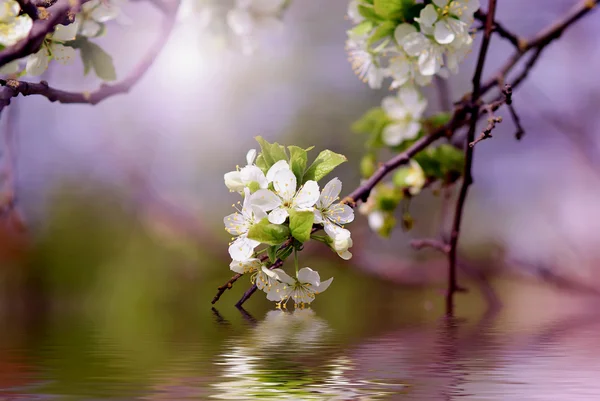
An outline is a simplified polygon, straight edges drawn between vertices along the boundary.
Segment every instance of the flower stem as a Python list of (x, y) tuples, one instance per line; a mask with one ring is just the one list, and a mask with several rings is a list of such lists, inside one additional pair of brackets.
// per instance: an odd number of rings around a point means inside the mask
[(295, 266), (296, 276), (298, 276), (298, 254), (297, 249), (294, 249), (294, 258)]

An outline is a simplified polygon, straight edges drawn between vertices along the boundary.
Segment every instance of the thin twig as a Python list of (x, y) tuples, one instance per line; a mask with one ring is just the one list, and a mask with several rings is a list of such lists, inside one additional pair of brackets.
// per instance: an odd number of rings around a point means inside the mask
[[(448, 287), (446, 299), (446, 311), (448, 315), (452, 315), (454, 310), (454, 293), (458, 290), (456, 269), (457, 257), (457, 248), (464, 206), (468, 192), (468, 188), (473, 183), (471, 167), (472, 167), (474, 148), (471, 146), (465, 146), (465, 154), (464, 177), (458, 198), (450, 240), (450, 249), (448, 253), (449, 266)], [(496, 7), (496, 0), (489, 0), (488, 5), (488, 13), (483, 38), (475, 71), (472, 81), (473, 85), (473, 90), (471, 98), (471, 113), (470, 124), (467, 139), (467, 143), (473, 142), (477, 123), (479, 115), (479, 106), (476, 105), (481, 94), (481, 79), (494, 24), (494, 19)]]
[[(242, 308), (242, 306), (254, 293), (257, 289), (257, 287), (255, 283), (251, 288), (246, 291), (241, 298), (235, 305), (238, 308)], [(284, 261), (280, 259), (278, 259), (268, 268), (271, 270), (278, 268), (282, 266)]]
[[(513, 33), (497, 21), (493, 21), (493, 31), (503, 38), (509, 41), (516, 49), (520, 49), (522, 45), (526, 42), (517, 35)], [(475, 12), (474, 18), (478, 20), (485, 24), (487, 20), (487, 14), (481, 10)], [(484, 25), (480, 28), (484, 29), (485, 27)]]

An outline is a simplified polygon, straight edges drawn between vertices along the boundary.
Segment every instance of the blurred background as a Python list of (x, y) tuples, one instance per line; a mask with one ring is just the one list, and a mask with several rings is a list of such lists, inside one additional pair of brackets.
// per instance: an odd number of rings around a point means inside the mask
[[(2, 214), (0, 222), (0, 337), (8, 357), (0, 357), (0, 385), (16, 389), (33, 384), (55, 394), (93, 394), (102, 399), (104, 388), (121, 389), (119, 377), (126, 377), (129, 385), (145, 379), (145, 369), (167, 369), (150, 399), (185, 399), (185, 395), (160, 397), (163, 388), (185, 376), (178, 375), (179, 358), (191, 357), (192, 337), (214, 350), (241, 327), (223, 334), (223, 314), (243, 323), (243, 317), (232, 306), (249, 284), (243, 279), (223, 295), (216, 312), (209, 308), (217, 287), (230, 278), (227, 234), (221, 221), (238, 198), (223, 185), (223, 174), (244, 163), (246, 151), (257, 146), (254, 136), (303, 147), (327, 148), (346, 155), (350, 161), (336, 170), (347, 194), (359, 184), (359, 161), (364, 152), (364, 137), (349, 130), (353, 122), (390, 92), (371, 90), (353, 74), (344, 49), (347, 1), (293, 1), (283, 17), (285, 28), (276, 35), (263, 38), (255, 55), (245, 56), (202, 28), (196, 10), (184, 13), (169, 42), (149, 72), (127, 95), (113, 97), (95, 106), (54, 104), (41, 97), (16, 98), (1, 114), (0, 200), (14, 192), (16, 207)], [(524, 84), (515, 91), (514, 102), (527, 135), (519, 142), (514, 139), (515, 128), (503, 109), (504, 122), (495, 129), (493, 138), (477, 145), (473, 184), (466, 208), (459, 257), (467, 272), (460, 280), (472, 291), (458, 298), (458, 314), (479, 320), (489, 303), (505, 304), (502, 312), (511, 322), (542, 321), (551, 313), (595, 307), (600, 285), (600, 208), (600, 157), (596, 134), (599, 127), (600, 86), (594, 66), (600, 65), (598, 14), (593, 13), (568, 30), (560, 40), (548, 47)], [(362, 336), (379, 335), (410, 323), (435, 322), (442, 313), (446, 261), (432, 250), (413, 251), (409, 240), (439, 235), (443, 199), (428, 191), (410, 205), (416, 224), (408, 234), (397, 228), (388, 240), (370, 232), (362, 215), (352, 225), (354, 258), (346, 263), (324, 247), (309, 245), (300, 263), (318, 269), (323, 277), (336, 277), (330, 290), (316, 301), (314, 309), (348, 343)], [(112, 26), (99, 42), (113, 56), (119, 77), (126, 74), (153, 41), (161, 15), (144, 2), (124, 5), (130, 24)], [(568, 0), (502, 0), (497, 20), (527, 38), (558, 18), (576, 2)], [(95, 77), (83, 77), (80, 61), (69, 66), (53, 65), (42, 78), (59, 88), (80, 91), (98, 87)], [(448, 84), (454, 102), (469, 90), (475, 51)], [(484, 75), (490, 76), (512, 52), (510, 44), (494, 37)], [(261, 316), (272, 307), (262, 296), (253, 297), (245, 306)], [(428, 91), (430, 114), (441, 109), (434, 86)], [(52, 381), (42, 383), (26, 379), (48, 369), (53, 372)], [(198, 365), (201, 373), (211, 371), (209, 363)]]

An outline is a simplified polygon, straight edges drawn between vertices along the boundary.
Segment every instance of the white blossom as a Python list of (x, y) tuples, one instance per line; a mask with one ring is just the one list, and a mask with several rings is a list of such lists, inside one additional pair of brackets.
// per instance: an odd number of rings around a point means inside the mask
[(326, 232), (331, 238), (335, 238), (335, 229), (331, 226), (342, 226), (351, 222), (354, 220), (354, 213), (351, 207), (342, 203), (334, 203), (339, 197), (342, 187), (341, 181), (336, 177), (326, 184), (321, 193), (316, 203), (314, 212), (315, 216), (314, 223), (319, 224), (323, 224)]
[(362, 2), (359, 0), (351, 0), (348, 5), (347, 12), (347, 14), (349, 18), (353, 23), (358, 24), (364, 21), (364, 17), (360, 14), (359, 10), (359, 6)]
[(120, 6), (116, 0), (92, 0), (83, 4), (81, 13), (77, 17), (79, 24), (81, 36), (92, 37), (98, 36), (102, 32), (103, 24), (109, 21), (114, 20), (120, 15), (121, 11)]
[(367, 46), (366, 38), (349, 38), (346, 43), (346, 47), (352, 67), (355, 73), (363, 82), (367, 83), (373, 89), (377, 89), (381, 88), (384, 79), (386, 75), (386, 70), (380, 67), (376, 56), (373, 51), (369, 50)]
[(265, 197), (270, 196), (271, 192), (267, 190), (260, 190), (252, 194), (246, 187), (244, 200), (242, 208), (239, 212), (228, 215), (224, 219), (225, 229), (231, 234), (238, 237), (230, 244), (229, 253), (233, 260), (244, 262), (251, 258), (255, 248), (261, 243), (247, 237), (249, 231), (252, 226), (267, 216), (264, 204), (260, 201)]
[(433, 41), (427, 36), (421, 32), (414, 32), (405, 36), (402, 40), (401, 45), (408, 55), (412, 57), (417, 57), (417, 63), (419, 71), (422, 75), (428, 76), (435, 75), (440, 69), (443, 63), (443, 54), (444, 48), (440, 45)]
[(246, 155), (247, 165), (241, 169), (226, 173), (224, 176), (225, 185), (233, 192), (243, 193), (244, 189), (253, 186), (257, 189), (266, 189), (271, 181), (272, 182), (275, 175), (278, 171), (285, 169), (289, 170), (289, 165), (285, 160), (281, 160), (272, 165), (266, 175), (262, 171), (259, 167), (254, 164), (255, 159), (257, 154), (255, 149), (251, 149)]
[(382, 134), (382, 138), (384, 143), (390, 146), (396, 146), (406, 140), (414, 139), (418, 134), (421, 128), (420, 120), (427, 105), (426, 101), (418, 91), (414, 88), (406, 87), (399, 90), (396, 96), (390, 96), (383, 99), (382, 103), (382, 107), (392, 121), (392, 122), (385, 127)]
[(306, 267), (299, 270), (296, 279), (290, 276), (281, 269), (269, 270), (263, 267), (263, 272), (270, 277), (278, 281), (270, 290), (273, 298), (277, 297), (281, 302), (285, 303), (291, 298), (296, 305), (310, 304), (315, 298), (315, 296), (324, 291), (328, 288), (333, 280), (333, 277), (325, 281), (321, 282), (318, 272)]
[(425, 184), (426, 180), (426, 177), (423, 170), (419, 164), (415, 160), (411, 159), (408, 167), (405, 168), (409, 171), (408, 172), (404, 179), (404, 183), (408, 188), (409, 193), (412, 195), (417, 195), (421, 190)]
[(255, 52), (258, 36), (268, 32), (279, 31), (282, 27), (282, 22), (279, 16), (286, 0), (236, 0), (236, 7), (228, 12), (227, 17), (227, 22), (233, 33), (239, 37), (243, 52), (247, 54)]
[(314, 211), (313, 207), (319, 198), (319, 188), (317, 182), (312, 180), (307, 181), (296, 193), (297, 181), (293, 172), (288, 169), (284, 169), (277, 172), (274, 177), (273, 182), (273, 186), (276, 194), (278, 195), (277, 204), (269, 214), (268, 218), (271, 223), (278, 224), (282, 224), (289, 215), (289, 210), (304, 211)]
[(0, 45), (5, 46), (11, 46), (27, 36), (32, 28), (33, 22), (31, 18), (27, 15), (19, 15), (20, 7), (17, 1), (11, 0), (0, 0)]
[(332, 247), (336, 252), (342, 259), (347, 260), (351, 259), (352, 255), (349, 251), (349, 249), (353, 244), (350, 231), (344, 228), (333, 225), (328, 226), (330, 230), (329, 234), (333, 240)]
[(76, 51), (72, 47), (64, 46), (64, 43), (75, 39), (78, 28), (78, 22), (76, 21), (68, 25), (57, 25), (53, 34), (48, 36), (46, 40), (38, 52), (27, 57), (26, 70), (27, 74), (34, 76), (41, 75), (47, 68), (51, 58), (64, 64), (70, 63), (76, 56)]

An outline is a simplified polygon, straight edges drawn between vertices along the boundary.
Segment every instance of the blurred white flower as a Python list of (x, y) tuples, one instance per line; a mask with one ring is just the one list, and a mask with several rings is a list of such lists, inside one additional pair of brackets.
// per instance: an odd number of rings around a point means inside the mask
[(75, 39), (79, 24), (75, 21), (68, 25), (57, 25), (53, 34), (49, 35), (38, 52), (27, 57), (26, 70), (27, 74), (34, 76), (41, 75), (48, 67), (51, 58), (66, 65), (73, 61), (76, 56), (76, 52), (74, 48), (62, 44)]
[(0, 0), (0, 45), (7, 46), (11, 46), (27, 36), (32, 28), (33, 22), (28, 15), (19, 15), (20, 7), (16, 0)]
[(422, 96), (415, 88), (406, 87), (400, 89), (396, 96), (390, 96), (383, 99), (382, 103), (382, 107), (392, 121), (392, 122), (385, 127), (382, 134), (382, 138), (384, 143), (390, 146), (396, 146), (406, 140), (414, 139), (418, 134), (421, 128), (420, 120), (427, 105), (427, 101)]
[(104, 23), (115, 19), (120, 15), (121, 11), (119, 3), (115, 0), (92, 0), (83, 4), (81, 13), (76, 16), (79, 22), (81, 36), (94, 37), (99, 35), (102, 31)]
[(421, 32), (414, 32), (405, 36), (402, 40), (401, 45), (408, 55), (412, 57), (417, 57), (417, 63), (419, 71), (422, 75), (428, 76), (435, 75), (440, 69), (443, 63), (443, 58), (444, 48), (440, 45), (433, 41), (427, 36)]
[(259, 35), (272, 32), (281, 31), (283, 24), (280, 18), (280, 14), (285, 3), (285, 0), (236, 0), (236, 7), (228, 12), (227, 17), (227, 22), (233, 33), (239, 37), (243, 52), (247, 54), (253, 53), (256, 49), (256, 44)]
[(379, 67), (378, 62), (374, 53), (368, 49), (366, 38), (349, 38), (346, 43), (346, 47), (352, 67), (355, 73), (363, 82), (367, 83), (373, 89), (377, 89), (381, 88), (383, 80), (385, 77), (386, 73), (385, 69)]

